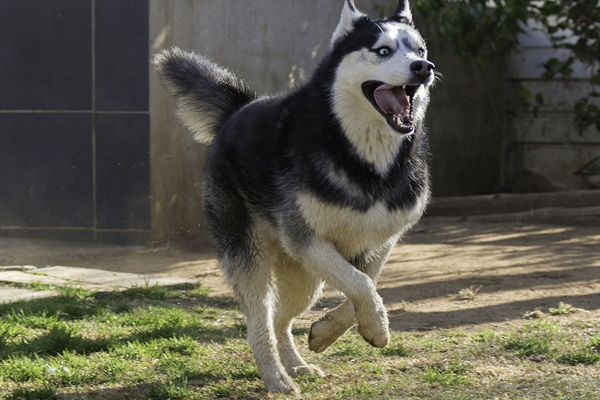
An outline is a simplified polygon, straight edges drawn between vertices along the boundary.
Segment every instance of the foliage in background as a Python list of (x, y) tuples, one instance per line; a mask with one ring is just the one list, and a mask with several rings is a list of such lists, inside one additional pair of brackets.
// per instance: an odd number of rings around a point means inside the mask
[[(545, 79), (564, 78), (572, 78), (574, 71), (573, 66), (578, 62), (590, 71), (591, 75), (589, 93), (584, 93), (574, 106), (579, 133), (593, 125), (600, 132), (600, 108), (592, 100), (600, 97), (600, 3), (596, 0), (544, 0), (540, 1), (512, 0), (417, 0), (414, 7), (425, 17), (434, 22), (440, 34), (453, 44), (457, 53), (469, 60), (475, 60), (480, 66), (485, 67), (496, 61), (518, 45), (517, 35), (524, 31), (524, 26), (533, 26), (546, 33), (555, 48), (567, 50), (570, 54), (566, 59), (550, 58), (544, 65), (545, 72), (541, 78)], [(540, 93), (535, 96), (525, 90), (524, 99), (535, 113), (543, 103), (543, 97)]]

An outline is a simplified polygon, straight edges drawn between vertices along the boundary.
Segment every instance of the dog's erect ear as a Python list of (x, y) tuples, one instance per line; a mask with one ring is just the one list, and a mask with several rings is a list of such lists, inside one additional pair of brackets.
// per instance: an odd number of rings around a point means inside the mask
[(394, 15), (391, 19), (399, 22), (408, 24), (413, 26), (412, 14), (408, 0), (399, 0), (399, 5)]
[(355, 21), (365, 15), (359, 11), (356, 7), (353, 0), (345, 0), (339, 23), (333, 34), (331, 41), (331, 47), (339, 40), (345, 36), (353, 29)]

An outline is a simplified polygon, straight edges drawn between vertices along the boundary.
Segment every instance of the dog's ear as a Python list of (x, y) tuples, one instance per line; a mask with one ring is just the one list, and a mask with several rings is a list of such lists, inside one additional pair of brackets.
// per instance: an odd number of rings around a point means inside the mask
[(391, 19), (398, 22), (405, 23), (409, 25), (413, 25), (412, 14), (408, 0), (399, 0), (399, 4), (397, 9), (394, 15)]
[(365, 15), (356, 8), (353, 0), (345, 0), (339, 23), (333, 34), (331, 41), (331, 47), (339, 40), (348, 34), (354, 27), (354, 22)]

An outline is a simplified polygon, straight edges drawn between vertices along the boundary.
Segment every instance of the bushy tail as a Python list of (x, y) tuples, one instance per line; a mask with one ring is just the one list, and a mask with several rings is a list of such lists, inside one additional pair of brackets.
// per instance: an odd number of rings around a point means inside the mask
[(206, 58), (191, 52), (184, 51), (176, 47), (161, 51), (154, 56), (153, 63), (162, 81), (177, 103), (177, 114), (185, 125), (192, 133), (197, 141), (208, 144), (212, 141), (215, 135), (222, 125), (232, 114), (251, 101), (256, 98), (256, 94), (236, 75)]

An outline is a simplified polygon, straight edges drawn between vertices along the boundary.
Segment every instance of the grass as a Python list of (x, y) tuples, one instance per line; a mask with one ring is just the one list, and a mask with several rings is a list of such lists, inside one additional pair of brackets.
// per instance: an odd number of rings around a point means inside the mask
[(502, 339), (502, 343), (505, 349), (513, 352), (521, 357), (542, 356), (551, 356), (555, 350), (551, 345), (555, 342), (561, 343), (565, 337), (560, 336), (557, 326), (549, 322), (543, 320), (532, 324), (528, 325), (523, 329), (511, 333)]
[(457, 361), (437, 366), (426, 367), (424, 374), (424, 381), (430, 384), (438, 384), (444, 386), (450, 386), (465, 385), (469, 383), (467, 376), (469, 369), (468, 367), (460, 362)]
[[(59, 289), (62, 294), (58, 298), (0, 305), (0, 399), (15, 400), (141, 399), (160, 400), (233, 399), (261, 399), (267, 396), (245, 340), (245, 327), (241, 314), (232, 301), (211, 298), (203, 287), (170, 288), (158, 287), (139, 287), (121, 292), (95, 293), (74, 289)], [(558, 313), (555, 317), (542, 320), (520, 321), (517, 327), (480, 330), (476, 332), (460, 329), (392, 334), (391, 346), (381, 349), (370, 347), (353, 329), (321, 355), (307, 352), (307, 329), (294, 329), (295, 339), (307, 361), (319, 365), (327, 374), (325, 378), (308, 376), (296, 378), (303, 391), (299, 399), (437, 399), (441, 400), (484, 399), (600, 399), (600, 321), (574, 319), (567, 313)], [(290, 398), (282, 395), (268, 395), (274, 399)]]

